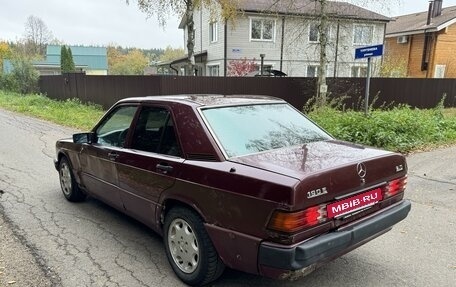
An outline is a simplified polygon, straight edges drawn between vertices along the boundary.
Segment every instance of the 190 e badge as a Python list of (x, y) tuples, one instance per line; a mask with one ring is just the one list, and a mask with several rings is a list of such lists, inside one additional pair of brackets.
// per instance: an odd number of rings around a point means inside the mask
[(327, 189), (326, 187), (322, 187), (322, 188), (317, 189), (309, 191), (308, 193), (307, 191), (307, 198), (312, 198), (320, 196), (328, 193)]

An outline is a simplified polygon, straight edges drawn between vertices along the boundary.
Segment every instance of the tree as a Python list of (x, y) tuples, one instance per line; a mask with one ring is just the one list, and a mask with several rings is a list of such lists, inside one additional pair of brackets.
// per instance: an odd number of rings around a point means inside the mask
[(60, 57), (61, 71), (63, 73), (68, 73), (75, 72), (75, 66), (71, 50), (72, 49), (68, 47), (68, 49), (64, 44), (61, 48), (61, 59)]
[(13, 67), (11, 73), (2, 75), (0, 78), (0, 89), (10, 90), (16, 92), (23, 94), (33, 93), (38, 91), (38, 81), (39, 75), (38, 71), (34, 68), (30, 59), (20, 54), (16, 54), (18, 55), (13, 55), (13, 58), (11, 62)]
[(123, 55), (120, 50), (122, 48), (120, 47), (109, 46), (108, 45), (107, 50), (108, 68), (109, 74), (113, 74), (113, 67), (123, 60)]
[(255, 63), (255, 59), (251, 60), (249, 60), (246, 58), (238, 60), (233, 60), (229, 61), (227, 68), (227, 76), (240, 77), (244, 76), (251, 72), (255, 71), (257, 68), (257, 64)]
[(171, 46), (167, 46), (162, 55), (160, 55), (159, 60), (162, 61), (169, 61), (181, 58), (185, 56), (185, 52), (183, 48), (172, 48)]
[(3, 41), (1, 42), (0, 43), (0, 74), (3, 73), (3, 60), (11, 58), (12, 53), (10, 47), (8, 43)]
[[(227, 0), (172, 0), (168, 1), (160, 0), (138, 0), (138, 6), (141, 11), (145, 13), (148, 17), (152, 16), (156, 16), (161, 26), (165, 26), (167, 16), (172, 15), (180, 17), (185, 17), (187, 29), (187, 54), (189, 65), (189, 70), (194, 70), (194, 35), (194, 25), (193, 14), (194, 10), (203, 7), (203, 6), (209, 8), (214, 18), (218, 17), (225, 21), (234, 18), (237, 14), (237, 1)], [(127, 4), (131, 1), (126, 0)]]
[(112, 75), (141, 75), (144, 73), (144, 69), (149, 65), (149, 59), (144, 54), (141, 50), (135, 49), (130, 51), (124, 55), (120, 54), (114, 47), (114, 49), (110, 48), (112, 49), (108, 49), (108, 57), (109, 73)]
[(328, 27), (328, 15), (326, 11), (327, 5), (327, 0), (318, 0), (320, 5), (319, 24), (319, 30), (318, 28), (320, 43), (320, 68), (318, 72), (318, 80), (316, 96), (318, 106), (326, 104), (327, 90), (327, 84), (326, 80), (327, 68), (326, 64), (328, 62), (326, 53), (328, 41), (327, 35)]
[(27, 18), (25, 25), (25, 32), (24, 36), (25, 40), (25, 46), (27, 55), (31, 56), (40, 55), (45, 55), (46, 44), (53, 40), (53, 37), (51, 32), (46, 25), (43, 20), (38, 17), (32, 15)]
[[(328, 40), (329, 24), (331, 21), (335, 21), (339, 23), (340, 11), (329, 11), (328, 4), (334, 1), (322, 0), (308, 0), (310, 1), (294, 0), (283, 1), (275, 0), (271, 0), (271, 7), (283, 5), (287, 6), (289, 11), (297, 10), (304, 5), (315, 5), (315, 14), (314, 18), (306, 16), (304, 21), (316, 21), (318, 24), (318, 43), (319, 63), (316, 96), (316, 105), (325, 105), (327, 100), (327, 85), (326, 80), (328, 59), (327, 50), (330, 44)], [(362, 6), (368, 6), (367, 10), (374, 5), (374, 7), (377, 3), (382, 10), (389, 9), (385, 2), (390, 2), (392, 1), (378, 0), (373, 0), (369, 1), (363, 0), (347, 0), (341, 2), (348, 2), (355, 5)], [(302, 35), (307, 32), (301, 30), (298, 34)], [(303, 29), (307, 29), (307, 25), (302, 25)], [(393, 1), (401, 1), (399, 0), (392, 0)]]
[(67, 48), (68, 60), (68, 68), (70, 72), (75, 72), (76, 70), (74, 60), (72, 53), (72, 51), (70, 47)]
[(387, 77), (402, 78), (407, 77), (407, 63), (406, 59), (403, 58), (398, 56), (394, 56), (390, 55), (391, 56), (385, 56), (382, 64), (379, 70), (380, 70), (380, 76), (383, 77)]

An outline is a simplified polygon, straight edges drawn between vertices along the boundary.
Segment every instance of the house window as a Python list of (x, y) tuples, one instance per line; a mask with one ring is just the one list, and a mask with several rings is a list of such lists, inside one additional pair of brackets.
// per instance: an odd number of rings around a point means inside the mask
[(308, 65), (307, 67), (306, 76), (309, 77), (316, 77), (318, 76), (319, 66), (320, 65)]
[[(309, 34), (308, 38), (309, 42), (317, 43), (320, 42), (319, 28), (319, 24), (317, 23), (311, 23), (309, 26)], [(327, 38), (329, 38), (330, 34), (330, 28), (328, 27), (327, 26), (325, 35), (326, 33)]]
[(210, 35), (209, 35), (211, 44), (212, 43), (214, 43), (218, 41), (218, 24), (217, 22), (213, 22), (209, 24), (209, 31)]
[(208, 70), (209, 76), (219, 76), (219, 65), (210, 65), (209, 67), (208, 65)]
[[(264, 64), (263, 67), (263, 71), (264, 75), (268, 75), (270, 74), (269, 71), (271, 71), (273, 69), (273, 65), (271, 64)], [(259, 72), (255, 75), (261, 75), (261, 70), (260, 72), (261, 66), (262, 65), (256, 64), (255, 67), (255, 71)]]
[(274, 20), (268, 19), (251, 19), (251, 40), (255, 40), (272, 41), (274, 36), (275, 22)]
[(353, 43), (356, 44), (371, 44), (373, 41), (374, 26), (365, 25), (355, 25), (354, 28), (354, 34)]
[(365, 66), (353, 66), (351, 69), (351, 77), (367, 77), (367, 67)]
[(318, 42), (319, 40), (319, 28), (317, 23), (311, 23), (309, 27), (309, 42)]
[(445, 78), (445, 73), (446, 65), (435, 65), (434, 78)]

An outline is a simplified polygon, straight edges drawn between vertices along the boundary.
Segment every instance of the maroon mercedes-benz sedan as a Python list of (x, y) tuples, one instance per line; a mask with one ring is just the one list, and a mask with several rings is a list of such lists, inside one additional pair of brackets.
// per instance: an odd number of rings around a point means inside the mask
[(336, 140), (291, 106), (281, 99), (262, 96), (181, 95), (176, 96), (132, 98), (119, 101), (105, 115), (91, 132), (73, 135), (73, 139), (59, 140), (56, 145), (57, 152), (55, 165), (59, 172), (63, 194), (69, 201), (81, 201), (88, 195), (99, 199), (144, 223), (163, 236), (167, 256), (174, 271), (181, 280), (190, 285), (204, 285), (218, 278), (226, 266), (246, 272), (277, 278), (291, 278), (308, 274), (320, 265), (349, 251), (390, 230), (392, 226), (405, 218), (412, 207), (410, 202), (403, 199), (407, 176), (407, 165), (404, 157), (399, 154)]

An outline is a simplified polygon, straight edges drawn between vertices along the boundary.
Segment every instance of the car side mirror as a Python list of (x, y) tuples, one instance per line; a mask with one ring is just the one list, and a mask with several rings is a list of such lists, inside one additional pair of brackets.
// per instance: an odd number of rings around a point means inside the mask
[(81, 133), (73, 134), (73, 142), (76, 143), (87, 143), (89, 144), (96, 143), (97, 139), (97, 137), (95, 133), (94, 132), (91, 132), (87, 133)]

